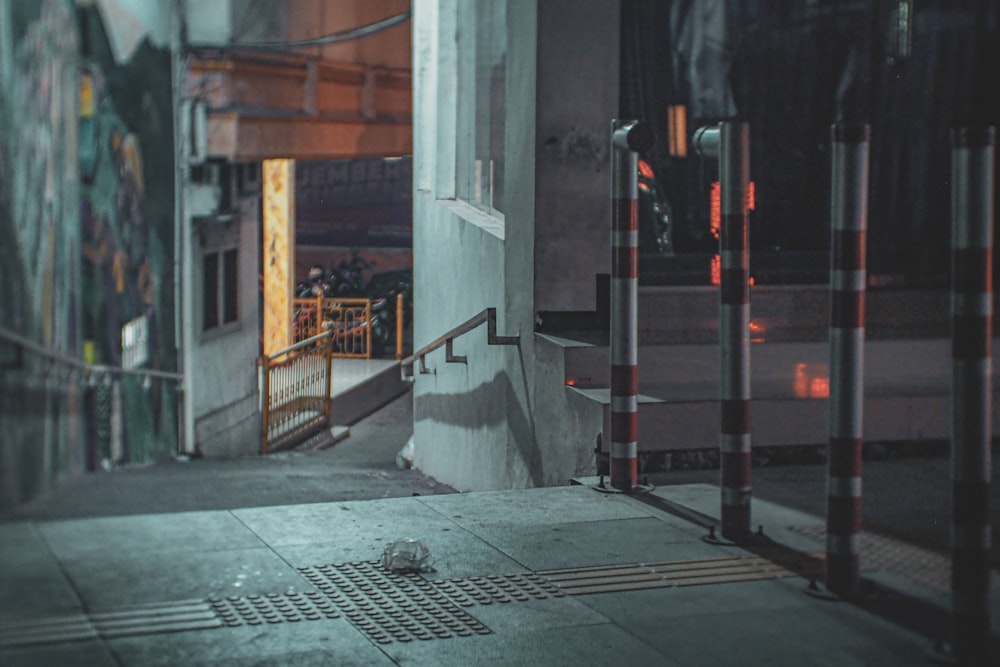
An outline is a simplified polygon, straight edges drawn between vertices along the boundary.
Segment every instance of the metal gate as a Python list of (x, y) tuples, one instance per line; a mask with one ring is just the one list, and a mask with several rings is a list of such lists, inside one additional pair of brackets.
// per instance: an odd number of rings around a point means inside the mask
[(333, 335), (333, 356), (339, 358), (361, 358), (370, 359), (372, 355), (372, 300), (367, 298), (350, 298), (307, 297), (294, 299), (294, 316), (292, 324), (293, 340), (298, 341), (321, 334), (330, 329)]
[(332, 381), (333, 330), (309, 338), (261, 359), (262, 434), (260, 452), (264, 453), (296, 445), (329, 425)]

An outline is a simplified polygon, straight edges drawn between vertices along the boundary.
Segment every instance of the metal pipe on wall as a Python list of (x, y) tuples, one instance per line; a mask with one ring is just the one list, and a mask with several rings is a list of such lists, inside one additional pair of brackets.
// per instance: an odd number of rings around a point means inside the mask
[(952, 608), (955, 652), (959, 665), (990, 664), (988, 660), (977, 663), (988, 655), (991, 634), (989, 614), (990, 564), (989, 488), (991, 480), (991, 347), (993, 310), (992, 269), (994, 202), (994, 162), (995, 128), (956, 128), (952, 133), (952, 385), (951, 428), (952, 523), (951, 530), (952, 583)]
[(404, 335), (404, 298), (403, 293), (398, 293), (396, 297), (396, 352), (395, 357), (398, 361), (403, 359)]
[(616, 119), (612, 121), (611, 142), (611, 192), (612, 198), (611, 231), (612, 260), (610, 306), (610, 376), (610, 481), (613, 488), (630, 493), (638, 487), (637, 451), (638, 447), (638, 348), (637, 338), (638, 322), (638, 191), (637, 186), (638, 152), (649, 150), (655, 140), (650, 127), (637, 121)]
[(700, 154), (719, 160), (721, 225), (720, 246), (720, 440), (721, 528), (723, 538), (740, 542), (749, 536), (751, 521), (751, 432), (750, 348), (749, 239), (748, 201), (749, 175), (749, 128), (748, 123), (733, 121), (700, 128), (693, 134), (693, 143)]
[(828, 436), (826, 586), (833, 594), (849, 596), (857, 592), (859, 581), (859, 537), (861, 528), (863, 416), (864, 305), (866, 277), (866, 246), (869, 154), (870, 131), (866, 124), (837, 124), (832, 127), (831, 239), (830, 382)]

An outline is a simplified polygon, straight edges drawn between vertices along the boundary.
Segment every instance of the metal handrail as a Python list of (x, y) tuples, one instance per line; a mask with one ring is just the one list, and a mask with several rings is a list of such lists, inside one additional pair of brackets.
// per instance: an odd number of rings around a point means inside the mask
[(88, 363), (79, 359), (53, 351), (45, 347), (4, 328), (0, 327), (0, 337), (10, 341), (28, 350), (57, 362), (95, 374), (116, 374), (145, 376), (179, 381), (183, 380), (183, 374), (155, 369), (131, 368)]
[(269, 360), (273, 360), (282, 355), (288, 354), (308, 346), (318, 343), (323, 339), (329, 337), (334, 333), (331, 329), (304, 340), (297, 342), (292, 345), (270, 354), (264, 356)]
[(452, 353), (452, 341), (459, 336), (468, 332), (485, 323), (487, 324), (487, 344), (492, 345), (519, 345), (519, 336), (498, 336), (496, 332), (496, 308), (485, 309), (461, 324), (455, 327), (411, 355), (400, 361), (401, 376), (404, 381), (413, 376), (412, 366), (419, 360), (422, 374), (434, 373), (434, 371), (427, 370), (424, 361), (426, 355), (442, 346), (446, 346), (446, 363), (466, 363), (467, 358), (463, 356), (457, 356)]

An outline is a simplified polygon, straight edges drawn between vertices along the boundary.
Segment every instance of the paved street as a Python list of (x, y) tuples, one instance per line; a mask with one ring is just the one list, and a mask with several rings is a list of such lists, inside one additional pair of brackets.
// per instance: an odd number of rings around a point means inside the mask
[[(716, 470), (671, 472), (651, 476), (654, 493), (633, 497), (599, 492), (589, 483), (523, 491), (460, 494), (417, 471), (397, 469), (394, 458), (411, 433), (409, 395), (353, 426), (351, 436), (330, 449), (227, 461), (195, 460), (90, 475), (62, 486), (0, 523), (0, 665), (466, 665), (475, 664), (838, 665), (933, 665), (934, 644), (948, 634), (949, 564), (947, 557), (948, 461), (940, 458), (870, 461), (865, 466), (865, 531), (861, 545), (866, 594), (852, 603), (823, 601), (806, 593), (819, 575), (824, 547), (824, 465), (755, 467), (753, 517), (765, 532), (743, 548), (704, 540), (706, 529), (684, 516), (718, 517)], [(387, 544), (401, 538), (419, 539), (430, 549), (432, 569), (416, 574), (395, 574), (377, 564)], [(994, 575), (993, 630), (1000, 637), (1000, 588)], [(994, 530), (1000, 522), (994, 489)]]
[(400, 470), (395, 463), (396, 456), (412, 433), (412, 404), (408, 392), (380, 410), (350, 427), (350, 436), (330, 448), (317, 451), (294, 451), (229, 459), (198, 459), (187, 462), (171, 460), (145, 466), (98, 472), (68, 481), (56, 490), (26, 505), (13, 514), (0, 519), (52, 519), (222, 509), (344, 500), (359, 500), (421, 494), (452, 493), (452, 489), (414, 470)]

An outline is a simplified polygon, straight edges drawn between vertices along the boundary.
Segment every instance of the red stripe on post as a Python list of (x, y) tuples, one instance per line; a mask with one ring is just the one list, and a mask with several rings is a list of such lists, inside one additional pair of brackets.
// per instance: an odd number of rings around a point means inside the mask
[(859, 328), (864, 326), (864, 291), (844, 290), (833, 289), (831, 293), (831, 312), (830, 327), (835, 328)]
[(956, 128), (951, 131), (951, 138), (952, 142), (955, 147), (975, 148), (983, 148), (994, 145), (995, 141), (995, 128), (991, 126), (975, 127)]
[(721, 452), (721, 486), (727, 488), (743, 488), (750, 485), (751, 473), (751, 457), (750, 453), (737, 452)]
[(724, 499), (722, 503), (720, 520), (722, 536), (728, 539), (738, 541), (745, 539), (748, 535), (750, 522), (750, 510), (747, 498), (747, 502), (731, 503), (727, 504)]
[(833, 554), (828, 553), (826, 559), (826, 583), (829, 590), (838, 594), (842, 593), (849, 594), (856, 591), (859, 583), (860, 559), (856, 554), (849, 555)]
[(828, 468), (830, 476), (839, 478), (860, 477), (862, 472), (862, 456), (863, 442), (861, 438), (830, 438), (828, 450)]
[(611, 437), (612, 441), (622, 443), (637, 442), (638, 438), (638, 421), (636, 412), (613, 412), (611, 419)]
[(749, 280), (748, 271), (741, 268), (731, 269), (722, 268), (720, 272), (721, 279), (720, 284), (721, 303), (725, 305), (739, 305), (749, 303)]
[(637, 477), (637, 458), (620, 458), (612, 457), (610, 460), (611, 482), (613, 487), (631, 489)]
[(862, 230), (843, 230), (835, 229), (832, 233), (832, 268), (836, 270), (865, 270), (866, 244), (866, 232)]
[(952, 251), (952, 289), (956, 292), (975, 295), (991, 293), (992, 279), (992, 248), (957, 248)]
[(952, 357), (955, 359), (970, 360), (985, 359), (989, 357), (991, 352), (991, 317), (977, 315), (952, 315)]
[(863, 123), (838, 123), (832, 126), (832, 137), (834, 142), (841, 143), (861, 143), (868, 142), (870, 137), (870, 129), (868, 125)]
[(966, 526), (976, 528), (987, 525), (990, 521), (989, 498), (989, 484), (985, 482), (962, 482), (954, 481), (953, 486), (953, 495), (952, 518), (955, 526)]
[(721, 217), (721, 246), (722, 251), (736, 251), (741, 252), (746, 250), (748, 246), (748, 223), (744, 212), (737, 213), (724, 213)]
[(612, 272), (611, 274), (613, 278), (623, 278), (638, 279), (638, 248), (633, 246), (616, 246), (612, 248)]
[(612, 232), (628, 233), (637, 231), (638, 227), (638, 217), (637, 200), (628, 198), (612, 198)]
[(852, 535), (861, 532), (861, 497), (828, 496), (827, 534), (838, 536)]
[(721, 415), (721, 433), (727, 435), (741, 435), (750, 433), (751, 405), (750, 400), (742, 399), (723, 399), (720, 401)]
[(635, 365), (613, 365), (611, 367), (611, 396), (623, 397), (634, 396), (638, 394), (638, 367)]
[(978, 596), (987, 599), (990, 586), (990, 570), (989, 555), (986, 549), (974, 550), (952, 549), (952, 584), (957, 591)]

